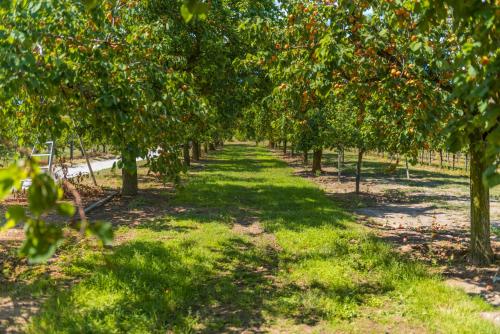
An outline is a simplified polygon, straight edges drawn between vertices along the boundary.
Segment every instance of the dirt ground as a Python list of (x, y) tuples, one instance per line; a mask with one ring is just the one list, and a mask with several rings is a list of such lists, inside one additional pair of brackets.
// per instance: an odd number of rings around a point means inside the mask
[[(440, 171), (419, 170), (417, 166), (412, 169), (411, 181), (407, 181), (402, 175), (388, 175), (384, 172), (389, 164), (374, 156), (368, 157), (361, 185), (361, 195), (355, 195), (354, 161), (347, 163), (339, 184), (337, 170), (333, 162), (337, 158), (324, 159), (331, 164), (325, 164), (322, 173), (317, 175), (310, 172), (310, 166), (304, 166), (300, 157), (292, 157), (276, 151), (279, 156), (295, 169), (295, 175), (307, 178), (319, 185), (333, 200), (358, 216), (358, 221), (374, 230), (377, 235), (395, 245), (400, 252), (427, 262), (435, 266), (436, 270), (444, 275), (450, 285), (462, 288), (471, 295), (479, 295), (495, 306), (500, 306), (500, 272), (499, 268), (500, 240), (498, 233), (492, 233), (491, 240), (493, 249), (497, 257), (497, 263), (488, 267), (478, 267), (469, 265), (466, 258), (469, 236), (468, 230), (470, 225), (468, 183), (466, 178), (447, 174)], [(491, 198), (491, 223), (494, 231), (500, 230), (500, 202), (497, 195), (498, 189)], [(500, 316), (496, 314), (497, 322), (500, 322)]]

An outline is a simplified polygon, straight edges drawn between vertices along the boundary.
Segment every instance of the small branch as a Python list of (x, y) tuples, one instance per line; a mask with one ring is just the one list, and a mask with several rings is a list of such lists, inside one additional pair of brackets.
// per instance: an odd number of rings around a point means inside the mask
[(82, 237), (85, 235), (85, 231), (88, 223), (87, 219), (80, 194), (74, 186), (75, 185), (71, 184), (68, 180), (63, 180), (63, 183), (71, 193), (73, 195), (75, 203), (77, 207), (78, 214), (80, 217), (81, 222), (80, 233)]

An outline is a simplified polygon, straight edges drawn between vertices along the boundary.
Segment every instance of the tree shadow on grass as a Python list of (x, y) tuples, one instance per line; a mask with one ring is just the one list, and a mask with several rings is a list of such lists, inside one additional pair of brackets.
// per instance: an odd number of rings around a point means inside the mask
[[(335, 285), (315, 281), (300, 285), (280, 272), (284, 268), (307, 266), (310, 260), (321, 260), (347, 269), (351, 266), (374, 274), (380, 268), (395, 268), (399, 272), (410, 272), (410, 279), (422, 276), (423, 272), (412, 272), (413, 263), (389, 251), (374, 239), (367, 240), (369, 246), (357, 248), (347, 230), (345, 237), (309, 250), (303, 254), (281, 253), (275, 249), (250, 242), (250, 237), (233, 235), (224, 238), (216, 245), (204, 245), (190, 235), (191, 229), (182, 229), (183, 237), (166, 241), (130, 241), (120, 245), (104, 256), (95, 255), (77, 260), (71, 264), (73, 271), (81, 274), (81, 282), (70, 290), (54, 295), (45, 305), (42, 313), (32, 321), (32, 332), (50, 332), (56, 330), (81, 333), (132, 332), (162, 333), (166, 331), (212, 333), (267, 332), (268, 318), (287, 318), (298, 324), (312, 325), (329, 318), (346, 319), (353, 314), (344, 310), (367, 304), (371, 296), (382, 295), (394, 288), (390, 283), (378, 284), (375, 277), (362, 280), (347, 279)], [(293, 232), (322, 227), (343, 233), (346, 229), (344, 221), (351, 217), (335, 207), (322, 191), (314, 187), (295, 185), (269, 185), (242, 178), (234, 185), (230, 179), (222, 185), (208, 175), (198, 175), (172, 199), (171, 205), (189, 206), (182, 212), (168, 212), (166, 217), (141, 226), (156, 232), (172, 230), (168, 215), (205, 224), (223, 216), (228, 222), (250, 213), (265, 222), (266, 231), (288, 231)], [(261, 164), (253, 163), (244, 149), (230, 150), (235, 156), (231, 163), (246, 171), (257, 171)], [(311, 294), (314, 301), (326, 301), (335, 306), (328, 311), (323, 304), (311, 302)], [(218, 172), (225, 169), (215, 164), (206, 169)], [(243, 153), (246, 159), (238, 159)]]
[(141, 331), (160, 333), (170, 330), (183, 332), (195, 330), (204, 333), (238, 333), (247, 328), (259, 328), (264, 322), (263, 313), (267, 298), (272, 298), (273, 284), (269, 277), (277, 266), (275, 258), (256, 250), (254, 245), (240, 238), (230, 238), (215, 253), (215, 258), (206, 258), (204, 253), (191, 252), (196, 245), (192, 243), (181, 243), (175, 248), (156, 242), (135, 241), (117, 247), (113, 253), (105, 256), (105, 260), (99, 262), (82, 259), (72, 264), (81, 272), (86, 272), (88, 276), (80, 285), (93, 300), (88, 300), (78, 293), (82, 290), (75, 289), (64, 292), (53, 298), (44, 306), (44, 312), (33, 320), (33, 332), (46, 331), (53, 329), (92, 333), (115, 329), (120, 332)]
[[(276, 279), (279, 266), (288, 265), (280, 262), (279, 256), (274, 249), (260, 249), (244, 238), (232, 237), (227, 239), (216, 249), (198, 251), (196, 240), (180, 242), (175, 246), (160, 242), (134, 241), (121, 245), (101, 260), (82, 258), (72, 263), (73, 269), (81, 273), (83, 279), (77, 287), (54, 296), (44, 305), (43, 312), (33, 319), (30, 332), (50, 332), (57, 328), (61, 331), (84, 333), (104, 333), (108, 331), (163, 333), (168, 329), (176, 332), (223, 333), (240, 333), (245, 330), (255, 333), (266, 333), (267, 317), (284, 317), (292, 320), (297, 324), (314, 325), (332, 315), (332, 311), (326, 310), (320, 305), (306, 303), (307, 295), (314, 294), (332, 300), (338, 306), (338, 310), (365, 305), (370, 297), (385, 294), (394, 288), (374, 282), (353, 282), (347, 279), (342, 285), (330, 286), (315, 281), (308, 286), (299, 286), (293, 283), (280, 284)], [(378, 261), (389, 263), (396, 260), (392, 254), (388, 253)], [(350, 313), (338, 313), (337, 318), (348, 318)], [(335, 255), (324, 257), (335, 262)], [(299, 256), (293, 262), (302, 261)], [(348, 254), (347, 249), (339, 253)]]
[(317, 188), (307, 187), (257, 185), (245, 186), (229, 184), (220, 184), (209, 182), (202, 182), (183, 190), (173, 203), (183, 203), (188, 202), (192, 204), (194, 208), (210, 208), (237, 218), (242, 211), (246, 212), (250, 211), (255, 212), (264, 220), (281, 221), (277, 224), (286, 224), (287, 229), (299, 230), (308, 227), (315, 227), (326, 225), (337, 228), (345, 228), (343, 221), (349, 218), (350, 216), (327, 201), (325, 202), (324, 193)]
[(258, 172), (264, 169), (277, 168), (285, 167), (283, 162), (276, 160), (242, 159), (232, 160), (218, 159), (214, 159), (216, 160), (206, 162), (205, 169), (208, 172), (215, 171), (224, 173), (225, 172)]

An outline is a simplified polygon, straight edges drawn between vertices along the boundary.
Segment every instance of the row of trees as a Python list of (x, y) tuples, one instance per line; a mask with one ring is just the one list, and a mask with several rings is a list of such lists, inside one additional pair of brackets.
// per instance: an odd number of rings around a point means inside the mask
[[(274, 1), (216, 1), (206, 4), (199, 1), (162, 0), (140, 1), (131, 0), (79, 1), (4, 1), (0, 6), (0, 139), (2, 147), (23, 149), (34, 143), (60, 139), (74, 133), (95, 143), (105, 143), (113, 152), (120, 152), (122, 172), (122, 195), (136, 195), (138, 187), (136, 158), (146, 159), (150, 169), (169, 181), (175, 181), (185, 168), (182, 162), (182, 148), (191, 145), (196, 159), (201, 142), (213, 143), (232, 136), (233, 124), (241, 105), (252, 102), (239, 85), (248, 74), (235, 70), (233, 59), (242, 57), (254, 48), (243, 40), (237, 26), (244, 20), (276, 14)], [(52, 254), (62, 237), (61, 229), (43, 222), (42, 215), (56, 207), (70, 215), (75, 212), (60, 202), (60, 191), (51, 179), (39, 174), (35, 162), (26, 159), (25, 165), (13, 166), (0, 174), (0, 199), (5, 196), (27, 176), (33, 177), (33, 185), (29, 191), (30, 211), (36, 215), (31, 219), (20, 207), (10, 208), (2, 229), (24, 222), (30, 232), (21, 252), (32, 259), (43, 260)], [(202, 22), (192, 18), (205, 18)]]
[[(95, 2), (34, 1), (29, 3), (15, 2), (3, 10), (2, 18), (5, 23), (2, 56), (2, 110), (18, 142), (22, 144), (63, 137), (70, 130), (107, 144), (115, 151), (121, 152), (123, 167), (123, 194), (133, 195), (137, 192), (136, 157), (150, 158), (151, 167), (172, 181), (181, 169), (178, 160), (181, 145), (191, 141), (196, 148), (200, 141), (213, 141), (225, 136), (238, 102), (238, 75), (231, 69), (232, 58), (245, 52), (236, 30), (240, 15), (253, 15), (266, 4), (248, 5), (246, 12), (222, 2), (214, 3), (210, 8), (211, 19), (202, 23), (197, 20), (187, 25), (179, 11), (182, 1), (162, 2), (108, 1), (98, 7)], [(158, 148), (159, 156), (147, 155)], [(243, 0), (235, 6), (245, 5)]]
[[(358, 152), (357, 190), (359, 186), (363, 155), (369, 150), (382, 150), (417, 160), (419, 150), (440, 149), (445, 143), (450, 151), (467, 150), (470, 156), (471, 182), (471, 259), (476, 263), (490, 263), (493, 257), (489, 237), (489, 187), (500, 182), (498, 172), (500, 145), (498, 94), (498, 9), (495, 1), (467, 1), (353, 0), (213, 1), (181, 0), (161, 1), (107, 0), (60, 1), (4, 1), (0, 7), (0, 128), (3, 143), (15, 142), (22, 147), (34, 141), (57, 138), (70, 129), (96, 141), (107, 143), (112, 150), (122, 153), (123, 194), (134, 195), (137, 191), (137, 157), (146, 158), (151, 169), (169, 180), (175, 180), (183, 167), (181, 156), (191, 142), (196, 153), (202, 142), (212, 142), (231, 137), (236, 129), (247, 137), (291, 143), (296, 151), (313, 151), (313, 171), (320, 171), (323, 148), (356, 148)], [(49, 240), (48, 245), (57, 244), (60, 234), (50, 234), (39, 218), (27, 223), (34, 229), (30, 240)], [(1, 198), (24, 176), (37, 169), (28, 161), (24, 173), (1, 174)], [(57, 205), (57, 195), (43, 201), (43, 212)], [(40, 187), (57, 188), (40, 176)], [(33, 203), (44, 196), (33, 187)], [(12, 222), (27, 219), (11, 211)], [(41, 253), (35, 241), (29, 252)]]
[(351, 1), (289, 1), (282, 1), (283, 16), (276, 20), (248, 21), (243, 29), (259, 46), (258, 51), (241, 62), (241, 66), (263, 74), (271, 81), (272, 90), (263, 100), (262, 107), (249, 109), (245, 120), (252, 122), (248, 133), (271, 142), (292, 143), (294, 149), (304, 152), (313, 151), (312, 172), (321, 171), (322, 150), (326, 148), (354, 148), (358, 150), (356, 189), (359, 193), (363, 155), (370, 150), (380, 150), (403, 156), (415, 164), (422, 150), (439, 150), (445, 148), (453, 152), (467, 151), (470, 160), (471, 198), (471, 258), (474, 263), (490, 263), (494, 256), (490, 244), (489, 187), (499, 183), (500, 111), (498, 104), (499, 83), (498, 79), (499, 11), (496, 1)]

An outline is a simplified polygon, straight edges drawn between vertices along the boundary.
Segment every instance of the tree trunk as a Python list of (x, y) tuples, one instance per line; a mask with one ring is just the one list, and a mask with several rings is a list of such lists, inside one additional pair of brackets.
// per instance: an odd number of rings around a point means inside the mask
[(429, 152), (429, 166), (432, 166), (432, 153), (434, 152), (430, 151)]
[(346, 149), (342, 148), (342, 167), (344, 166), (345, 162), (345, 150)]
[(489, 187), (484, 184), (482, 180), (482, 174), (486, 168), (486, 164), (483, 160), (485, 153), (484, 143), (476, 144), (472, 142), (470, 152), (470, 186), (471, 208), (471, 229), (470, 258), (472, 263), (476, 265), (485, 265), (490, 264), (493, 260), (493, 253), (490, 240), (490, 216), (489, 193)]
[(285, 156), (287, 153), (287, 142), (288, 141), (284, 140), (283, 145), (283, 152)]
[(102, 153), (106, 153), (106, 145), (104, 144), (102, 144)]
[(454, 153), (452, 156), (452, 170), (455, 170), (455, 162), (456, 156)]
[(215, 143), (211, 142), (209, 144), (209, 149), (210, 151), (214, 151), (216, 150)]
[(207, 154), (208, 154), (208, 144), (206, 141), (203, 146), (204, 153)]
[(407, 181), (408, 180), (410, 180), (410, 173), (409, 168), (408, 159), (406, 156), (405, 160), (406, 174)]
[(199, 161), (200, 159), (200, 146), (198, 141), (192, 141), (192, 160), (195, 161)]
[(74, 141), (72, 140), (71, 139), (69, 147), (70, 151), (70, 160), (71, 162), (74, 158)]
[(338, 167), (337, 165), (338, 172), (337, 175), (338, 183), (341, 183), (341, 174), (342, 164), (341, 149), (338, 149), (337, 160)]
[(183, 153), (184, 165), (185, 167), (189, 167), (190, 165), (190, 154), (189, 150), (190, 146), (189, 143), (185, 143), (183, 146)]
[(465, 171), (467, 174), (468, 170), (468, 153), (466, 153), (465, 156)]
[(306, 150), (304, 151), (303, 152), (303, 163), (306, 164), (308, 163), (308, 151)]
[(313, 173), (320, 172), (321, 172), (321, 168), (322, 152), (323, 154), (322, 149), (318, 149), (313, 151), (313, 158), (312, 171)]
[(440, 167), (442, 170), (443, 166), (443, 151), (441, 148), (439, 152), (440, 156)]
[(362, 160), (364, 151), (361, 149), (359, 149), (358, 154), (357, 166), (356, 173), (356, 194), (359, 194), (360, 192), (361, 171), (362, 165)]
[(122, 154), (123, 169), (122, 170), (122, 192), (121, 192), (123, 196), (133, 196), (137, 195), (138, 191), (138, 185), (137, 166), (136, 157), (129, 151), (123, 151)]

